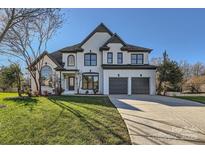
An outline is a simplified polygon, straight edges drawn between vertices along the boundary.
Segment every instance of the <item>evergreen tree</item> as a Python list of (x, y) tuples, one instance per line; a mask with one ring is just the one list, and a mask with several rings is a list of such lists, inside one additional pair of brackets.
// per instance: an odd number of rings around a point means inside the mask
[(159, 83), (157, 90), (158, 94), (161, 94), (163, 92), (164, 96), (167, 90), (174, 91), (180, 91), (181, 89), (181, 85), (183, 78), (183, 74), (177, 62), (172, 60), (170, 60), (166, 51), (163, 54), (163, 60), (161, 64), (159, 66), (157, 70)]

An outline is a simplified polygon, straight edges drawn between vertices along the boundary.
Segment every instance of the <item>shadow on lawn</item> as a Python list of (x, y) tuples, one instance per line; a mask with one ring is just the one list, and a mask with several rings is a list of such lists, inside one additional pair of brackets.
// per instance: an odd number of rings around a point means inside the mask
[[(89, 111), (90, 112), (94, 112), (94, 114), (101, 114), (105, 119), (110, 121), (111, 123), (115, 123), (115, 122), (120, 120), (119, 117), (113, 116), (115, 117), (110, 117), (110, 114), (108, 114), (97, 109), (88, 107), (86, 106), (81, 106), (81, 104), (85, 104), (84, 103), (84, 99), (83, 99), (83, 103), (82, 102), (79, 98), (73, 97), (69, 97), (69, 100), (64, 97), (48, 97), (49, 100), (53, 103), (59, 106), (63, 110), (61, 111), (66, 110), (70, 112), (78, 118), (80, 119), (80, 120), (83, 124), (84, 125), (89, 128), (91, 132), (95, 135), (102, 144), (108, 144), (107, 142), (109, 139), (107, 134), (110, 134), (116, 138), (117, 138), (121, 141), (115, 144), (130, 144), (130, 142), (129, 138), (126, 138), (119, 134), (120, 133), (122, 133), (120, 131), (116, 131), (112, 130), (111, 126), (109, 126), (104, 123), (100, 120), (97, 120), (97, 118), (90, 116), (84, 112), (79, 111), (79, 110), (74, 108), (70, 106), (65, 103), (60, 102), (63, 101), (69, 101), (68, 103), (73, 102), (70, 104), (73, 104), (81, 108), (83, 108)], [(91, 101), (89, 101), (86, 99), (85, 98), (85, 103), (97, 105), (99, 104), (97, 104)], [(99, 105), (109, 106), (111, 107), (113, 105), (112, 104), (105, 103), (100, 103)], [(106, 100), (109, 101), (110, 100), (105, 97)], [(102, 102), (102, 98), (101, 97), (101, 102)], [(106, 132), (106, 133), (104, 132), (105, 130)]]
[(76, 104), (86, 104), (84, 105), (88, 104), (109, 107), (114, 107), (114, 106), (110, 101), (108, 98), (109, 97), (101, 96), (95, 96), (97, 97), (91, 96), (77, 96), (79, 97), (73, 96), (49, 96), (49, 100), (50, 99), (61, 101), (65, 101), (74, 102)]
[(16, 104), (30, 107), (30, 111), (32, 111), (35, 104), (36, 106), (38, 102), (39, 101), (35, 98), (29, 97), (9, 97), (2, 99), (5, 101), (11, 101), (16, 103)]

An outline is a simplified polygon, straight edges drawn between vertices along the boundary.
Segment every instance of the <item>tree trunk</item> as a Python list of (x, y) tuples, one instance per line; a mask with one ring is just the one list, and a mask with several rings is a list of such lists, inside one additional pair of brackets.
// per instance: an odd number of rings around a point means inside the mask
[(160, 95), (161, 95), (161, 93), (162, 81), (160, 81), (157, 89), (157, 94)]
[(39, 74), (38, 81), (39, 85), (38, 83), (39, 87), (39, 88), (38, 92), (40, 96), (42, 95), (41, 82), (41, 74), (42, 73), (38, 72)]
[(39, 92), (39, 86), (37, 80), (35, 73), (34, 75), (31, 69), (28, 69), (29, 72), (34, 80), (35, 85), (36, 87), (36, 91)]
[(17, 75), (17, 81), (18, 79), (17, 84), (18, 94), (20, 98), (22, 96), (21, 91), (21, 81), (19, 73)]

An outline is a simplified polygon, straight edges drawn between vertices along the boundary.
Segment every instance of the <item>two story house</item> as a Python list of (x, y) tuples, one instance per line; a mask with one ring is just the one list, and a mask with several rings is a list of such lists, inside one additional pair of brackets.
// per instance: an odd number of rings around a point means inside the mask
[[(53, 93), (57, 84), (64, 89), (63, 94), (74, 94), (78, 93), (85, 94), (92, 94), (95, 92), (106, 95), (111, 94), (147, 94), (154, 95), (156, 90), (155, 85), (156, 67), (152, 65), (149, 65), (148, 59), (149, 53), (153, 50), (151, 49), (129, 44), (122, 40), (116, 33), (112, 33), (102, 22), (81, 42), (72, 46), (69, 46), (52, 53), (45, 52), (38, 58), (43, 60), (43, 65), (41, 71), (41, 78), (42, 92)], [(32, 91), (35, 91), (36, 87), (33, 79), (31, 79), (31, 85)], [(36, 65), (39, 61), (35, 61), (32, 65)]]

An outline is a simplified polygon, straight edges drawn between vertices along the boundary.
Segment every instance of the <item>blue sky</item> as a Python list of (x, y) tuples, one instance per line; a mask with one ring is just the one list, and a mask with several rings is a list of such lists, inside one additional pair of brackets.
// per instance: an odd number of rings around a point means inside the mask
[(125, 42), (129, 43), (154, 49), (150, 55), (150, 59), (153, 57), (157, 57), (161, 56), (163, 51), (166, 49), (171, 58), (178, 61), (182, 60), (186, 60), (191, 63), (200, 62), (205, 62), (205, 9), (64, 9), (63, 11), (65, 12), (67, 17), (67, 21), (64, 25), (53, 38), (48, 45), (48, 51), (52, 52), (59, 49), (73, 44), (78, 43), (84, 39), (99, 23), (103, 22), (112, 32), (116, 32)]

